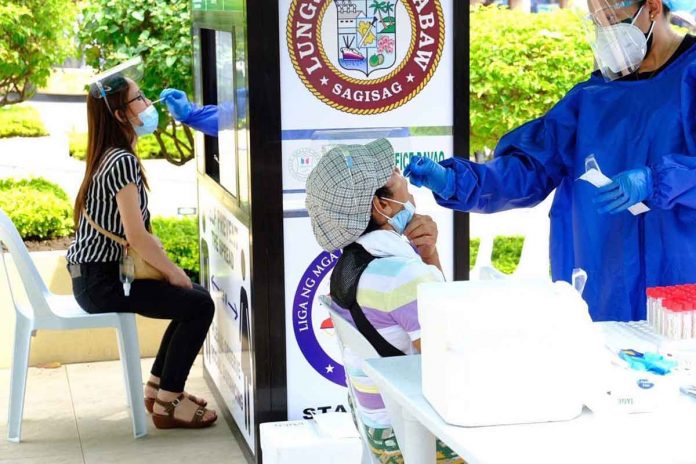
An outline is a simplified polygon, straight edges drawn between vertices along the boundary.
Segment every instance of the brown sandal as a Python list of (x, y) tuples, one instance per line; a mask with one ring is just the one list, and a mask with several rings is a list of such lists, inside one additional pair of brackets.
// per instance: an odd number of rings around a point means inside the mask
[(174, 401), (166, 402), (155, 398), (155, 402), (165, 408), (166, 415), (162, 414), (152, 413), (152, 419), (155, 427), (159, 429), (186, 428), (196, 429), (197, 428), (205, 428), (211, 426), (217, 420), (217, 416), (207, 420), (203, 419), (207, 409), (199, 406), (195, 412), (193, 418), (189, 421), (178, 419), (174, 417), (174, 410), (186, 396), (182, 393)]
[[(193, 395), (185, 394), (188, 399), (202, 407), (207, 407), (208, 403), (205, 399), (199, 398)], [(145, 397), (144, 400), (145, 406), (147, 411), (152, 415), (155, 402), (155, 398)], [(159, 390), (161, 385), (155, 383), (151, 381), (147, 381), (146, 385), (154, 389)]]

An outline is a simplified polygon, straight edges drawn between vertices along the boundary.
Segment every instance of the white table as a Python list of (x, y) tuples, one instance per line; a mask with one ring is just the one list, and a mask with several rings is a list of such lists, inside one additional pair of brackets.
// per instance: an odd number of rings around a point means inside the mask
[[(396, 412), (402, 414), (404, 422), (404, 436), (400, 443), (407, 464), (423, 464), (434, 463), (434, 436), (440, 438), (469, 463), (504, 464), (518, 463), (589, 464), (629, 464), (648, 463), (653, 464), (696, 463), (696, 403), (686, 398), (680, 400), (677, 408), (657, 413), (613, 416), (592, 414), (588, 409), (578, 418), (570, 421), (534, 424), (480, 427), (456, 427), (444, 422), (423, 396), (421, 386), (421, 356), (402, 356), (398, 357), (370, 359), (365, 362), (365, 372), (375, 381), (387, 402), (397, 405)], [(447, 373), (443, 371), (442, 381), (447, 382)]]

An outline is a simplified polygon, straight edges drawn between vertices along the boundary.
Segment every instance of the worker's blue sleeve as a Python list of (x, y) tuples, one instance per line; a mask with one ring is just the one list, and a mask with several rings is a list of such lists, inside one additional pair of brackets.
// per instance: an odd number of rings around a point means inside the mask
[(693, 156), (679, 155), (668, 155), (663, 158), (661, 163), (653, 167), (653, 197), (649, 202), (651, 206), (663, 209), (671, 209), (677, 206), (683, 206), (696, 210), (696, 160)]
[(510, 132), (503, 137), (496, 148), (493, 161), (481, 164), (461, 158), (453, 158), (445, 160), (440, 164), (454, 171), (456, 182), (454, 195), (449, 200), (435, 195), (436, 201), (442, 206), (463, 211), (489, 213), (521, 207), (532, 207), (545, 199), (568, 173), (574, 157), (573, 150), (577, 126), (575, 90), (573, 90), (544, 116), (528, 123)]
[(224, 101), (218, 105), (207, 105), (202, 107), (198, 107), (192, 104), (192, 108), (191, 112), (186, 119), (179, 121), (194, 129), (203, 132), (207, 135), (217, 137), (222, 122), (222, 129), (233, 129), (236, 122), (235, 116), (241, 119), (246, 118), (247, 110), (247, 98), (248, 92), (246, 88), (236, 90), (237, 115), (234, 114), (235, 104), (230, 101)]
[(653, 175), (653, 195), (647, 202), (651, 207), (663, 209), (678, 209), (679, 217), (683, 220), (696, 221), (696, 156), (696, 94), (696, 65), (691, 65), (685, 71), (681, 86), (682, 97), (681, 101), (682, 125), (684, 133), (686, 153), (668, 154), (652, 167)]
[(204, 133), (207, 135), (217, 137), (218, 133), (218, 125), (219, 111), (217, 105), (207, 105), (199, 107), (192, 105), (192, 109), (188, 116), (180, 122), (196, 130)]

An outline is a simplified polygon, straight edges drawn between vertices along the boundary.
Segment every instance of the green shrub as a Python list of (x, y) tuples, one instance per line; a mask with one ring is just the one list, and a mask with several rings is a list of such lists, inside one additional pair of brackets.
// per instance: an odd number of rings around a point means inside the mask
[(19, 137), (38, 137), (48, 135), (38, 111), (34, 108), (29, 106), (18, 106), (14, 105), (0, 108), (0, 138)]
[(588, 44), (578, 15), (570, 10), (561, 10), (552, 13), (532, 14), (495, 7), (475, 7), (471, 9), (470, 44), (470, 90), (471, 152), (482, 151), (485, 147), (494, 148), (500, 138), (508, 131), (532, 119), (543, 115), (577, 83), (587, 79), (593, 68), (593, 56)]
[(195, 217), (173, 218), (166, 218), (158, 217), (152, 219), (152, 224), (153, 234), (157, 236), (162, 242), (165, 250), (172, 261), (182, 268), (194, 282), (198, 282), (200, 274), (199, 243), (198, 236), (198, 222)]
[(67, 195), (59, 186), (44, 179), (39, 178), (22, 180), (6, 179), (0, 180), (0, 207), (12, 220), (23, 239), (28, 240), (42, 240), (69, 236), (73, 233), (72, 206)]
[[(512, 274), (515, 270), (519, 262), (524, 241), (524, 237), (520, 236), (499, 236), (494, 238), (492, 262), (495, 268), (506, 274)], [(470, 269), (472, 269), (476, 260), (480, 244), (480, 239), (474, 237), (470, 242)]]
[(506, 274), (510, 274), (514, 272), (519, 262), (520, 257), (524, 241), (524, 237), (518, 236), (499, 236), (494, 239), (492, 262), (497, 269)]
[(69, 151), (70, 156), (79, 160), (83, 160), (86, 158), (87, 140), (87, 134), (78, 132), (72, 131), (68, 133)]
[[(160, 159), (164, 158), (157, 140), (154, 135), (147, 135), (138, 139), (137, 151), (138, 155), (141, 159)], [(68, 135), (69, 143), (69, 152), (72, 157), (79, 160), (84, 160), (86, 156), (87, 142), (87, 133), (70, 132)], [(164, 138), (164, 143), (170, 153), (175, 153), (174, 141), (168, 138)], [(181, 141), (185, 135), (181, 134)]]

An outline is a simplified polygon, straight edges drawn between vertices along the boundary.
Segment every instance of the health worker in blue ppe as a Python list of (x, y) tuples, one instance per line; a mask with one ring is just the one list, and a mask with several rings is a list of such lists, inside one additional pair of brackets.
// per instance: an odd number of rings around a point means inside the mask
[[(484, 213), (535, 206), (556, 190), (551, 212), (550, 250), (552, 279), (570, 281), (573, 268), (583, 268), (589, 276), (584, 292), (593, 320), (641, 320), (646, 318), (646, 287), (696, 282), (696, 46), (696, 36), (681, 36), (669, 26), (670, 10), (692, 5), (669, 0), (625, 1), (589, 0), (592, 47), (599, 69), (569, 91), (547, 114), (503, 135), (490, 162), (480, 164), (457, 157), (437, 163), (425, 158), (412, 158), (405, 172), (413, 184), (431, 189), (439, 205), (462, 211)], [(578, 178), (585, 173), (585, 159), (593, 154), (602, 172), (613, 181), (600, 189)], [(641, 201), (651, 209), (647, 213), (634, 215), (626, 209)]]
[[(218, 105), (209, 105), (199, 106), (189, 101), (186, 93), (180, 90), (171, 88), (167, 88), (160, 93), (160, 99), (165, 102), (169, 112), (175, 120), (207, 135), (217, 137), (221, 122), (225, 125), (232, 123), (234, 115), (235, 103), (226, 101)], [(245, 118), (247, 106), (247, 89), (237, 89), (236, 94), (237, 118)]]

